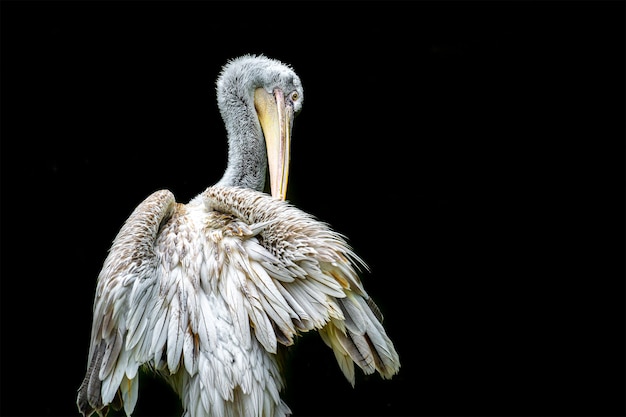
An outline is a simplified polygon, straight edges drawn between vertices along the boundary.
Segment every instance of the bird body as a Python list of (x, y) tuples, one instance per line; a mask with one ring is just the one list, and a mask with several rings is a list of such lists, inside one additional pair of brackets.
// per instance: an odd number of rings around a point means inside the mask
[[(332, 349), (345, 376), (354, 385), (354, 363), (367, 374), (378, 371), (383, 378), (391, 378), (400, 368), (398, 356), (382, 325), (380, 312), (364, 289), (358, 274), (365, 266), (341, 234), (285, 201), (288, 152), (292, 117), (301, 108), (301, 82), (289, 67), (263, 56), (244, 56), (227, 64), (218, 83), (218, 101), (229, 135), (229, 163), (223, 178), (186, 204), (177, 203), (168, 189), (155, 192), (138, 205), (117, 234), (97, 280), (87, 373), (78, 391), (77, 405), (82, 415), (106, 414), (109, 406), (122, 407), (130, 416), (138, 399), (138, 368), (148, 367), (168, 381), (181, 398), (185, 416), (285, 416), (291, 412), (279, 395), (284, 387), (279, 351), (293, 344), (299, 333), (315, 330)], [(262, 192), (269, 162), (272, 196)], [(255, 74), (242, 83), (241, 72)], [(280, 142), (276, 147), (269, 143), (275, 136)], [(239, 113), (228, 110), (240, 106)], [(223, 87), (233, 96), (220, 92)]]

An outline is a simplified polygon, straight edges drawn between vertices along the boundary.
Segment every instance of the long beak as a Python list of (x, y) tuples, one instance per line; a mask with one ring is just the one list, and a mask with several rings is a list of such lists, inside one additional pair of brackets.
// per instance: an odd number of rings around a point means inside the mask
[(271, 94), (267, 93), (262, 87), (255, 90), (254, 99), (255, 106), (263, 132), (265, 138), (269, 169), (271, 195), (275, 198), (282, 200), (286, 200), (290, 155), (291, 130), (293, 118), (293, 110), (291, 106), (286, 106), (283, 92), (277, 89)]

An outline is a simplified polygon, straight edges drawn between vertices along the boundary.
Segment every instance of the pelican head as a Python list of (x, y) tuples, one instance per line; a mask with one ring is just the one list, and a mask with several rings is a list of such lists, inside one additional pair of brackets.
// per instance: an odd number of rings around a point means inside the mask
[(246, 55), (230, 61), (224, 66), (217, 81), (217, 95), (218, 105), (227, 131), (229, 147), (228, 165), (219, 185), (238, 186), (263, 191), (269, 166), (270, 191), (273, 197), (282, 200), (286, 198), (289, 168), (291, 135), (294, 117), (301, 111), (303, 100), (303, 90), (301, 81), (291, 67), (279, 61), (260, 55)]

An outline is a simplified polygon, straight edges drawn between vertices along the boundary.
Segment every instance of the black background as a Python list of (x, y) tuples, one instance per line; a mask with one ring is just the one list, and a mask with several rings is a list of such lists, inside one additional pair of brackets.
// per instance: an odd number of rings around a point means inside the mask
[[(313, 334), (304, 335), (291, 354), (285, 399), (296, 415), (624, 415), (624, 2), (260, 2), (2, 2), (2, 395), (1, 415), (77, 415), (74, 396), (85, 371), (95, 281), (112, 239), (135, 206), (153, 191), (167, 187), (184, 203), (220, 178), (226, 163), (225, 135), (215, 102), (214, 80), (225, 61), (244, 53), (263, 53), (293, 65), (305, 85), (304, 108), (294, 127), (289, 200), (344, 233), (372, 270), (362, 280), (384, 313), (386, 326), (403, 362), (400, 373), (391, 381), (359, 374), (354, 390), (343, 378), (330, 350)], [(135, 416), (180, 414), (177, 398), (161, 383), (144, 375)]]

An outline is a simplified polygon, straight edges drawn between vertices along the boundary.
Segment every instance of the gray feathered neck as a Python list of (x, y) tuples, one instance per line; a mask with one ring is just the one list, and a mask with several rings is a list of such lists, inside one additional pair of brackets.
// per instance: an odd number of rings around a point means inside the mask
[(228, 141), (228, 161), (226, 171), (217, 185), (246, 187), (259, 191), (263, 191), (265, 183), (267, 167), (267, 152), (263, 135), (254, 104), (254, 91), (262, 86), (269, 94), (276, 88), (282, 89), (286, 94), (296, 88), (301, 91), (301, 83), (299, 78), (289, 66), (278, 61), (261, 55), (245, 55), (228, 62), (223, 68), (217, 80), (217, 96), (218, 106), (226, 128)]

